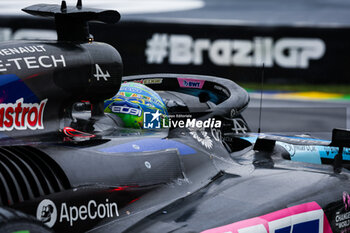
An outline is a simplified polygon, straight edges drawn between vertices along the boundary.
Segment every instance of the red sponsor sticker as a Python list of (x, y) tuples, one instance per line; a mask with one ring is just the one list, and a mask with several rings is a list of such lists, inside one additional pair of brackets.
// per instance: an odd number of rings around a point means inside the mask
[(33, 130), (44, 129), (43, 120), (43, 116), (44, 110), (48, 99), (43, 100), (39, 103), (23, 103), (24, 98), (20, 98), (14, 104), (12, 103), (0, 104), (0, 131), (24, 130), (29, 129)]

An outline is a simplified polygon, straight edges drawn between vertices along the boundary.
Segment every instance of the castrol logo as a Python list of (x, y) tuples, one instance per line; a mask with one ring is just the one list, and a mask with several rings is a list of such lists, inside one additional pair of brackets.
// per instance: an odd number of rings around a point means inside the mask
[(43, 100), (39, 103), (23, 103), (24, 98), (20, 98), (14, 104), (12, 103), (0, 104), (0, 131), (24, 130), (28, 129), (33, 130), (37, 130), (44, 129), (43, 120), (44, 110), (48, 99)]

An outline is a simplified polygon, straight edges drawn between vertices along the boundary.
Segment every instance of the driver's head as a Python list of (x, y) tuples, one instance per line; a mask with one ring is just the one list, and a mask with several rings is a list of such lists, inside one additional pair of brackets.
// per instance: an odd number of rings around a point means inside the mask
[(158, 112), (157, 111), (161, 114), (159, 119), (162, 125), (163, 121), (163, 117), (167, 122), (168, 114), (166, 106), (160, 96), (154, 91), (146, 86), (142, 84), (132, 82), (128, 82), (122, 84), (119, 91), (115, 96), (110, 99), (104, 101), (104, 108), (106, 113), (112, 113), (118, 116), (124, 123), (124, 127), (133, 128), (144, 128), (144, 113), (150, 114)]

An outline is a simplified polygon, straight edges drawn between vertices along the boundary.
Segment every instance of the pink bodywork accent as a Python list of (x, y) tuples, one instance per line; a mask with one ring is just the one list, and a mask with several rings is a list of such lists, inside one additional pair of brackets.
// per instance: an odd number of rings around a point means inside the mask
[[(254, 226), (261, 224), (265, 227), (266, 231), (269, 233), (269, 227), (268, 223), (276, 220), (295, 215), (312, 211), (317, 210), (323, 210), (316, 202), (307, 203), (291, 207), (270, 213), (262, 216), (244, 220), (227, 225), (203, 231), (200, 233), (222, 233), (227, 232), (238, 233), (238, 230), (244, 228)], [(324, 213), (323, 228), (323, 233), (332, 233), (330, 225), (325, 214)]]

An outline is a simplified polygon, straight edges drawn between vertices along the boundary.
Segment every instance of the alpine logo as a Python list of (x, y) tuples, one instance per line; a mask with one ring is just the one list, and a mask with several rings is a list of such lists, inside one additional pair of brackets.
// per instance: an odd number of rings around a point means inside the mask
[(96, 75), (95, 73), (94, 76), (98, 82), (99, 80), (100, 82), (100, 78), (103, 78), (104, 81), (108, 81), (109, 80), (107, 79), (111, 77), (108, 71), (106, 69), (106, 73), (103, 73), (102, 69), (101, 68), (98, 64), (95, 64), (96, 71)]
[(12, 103), (0, 104), (0, 131), (12, 131), (13, 129), (20, 130), (24, 130), (29, 129), (33, 130), (44, 129), (43, 120), (43, 116), (44, 110), (48, 99), (43, 100), (39, 103), (23, 103), (24, 98), (20, 98), (14, 104)]

